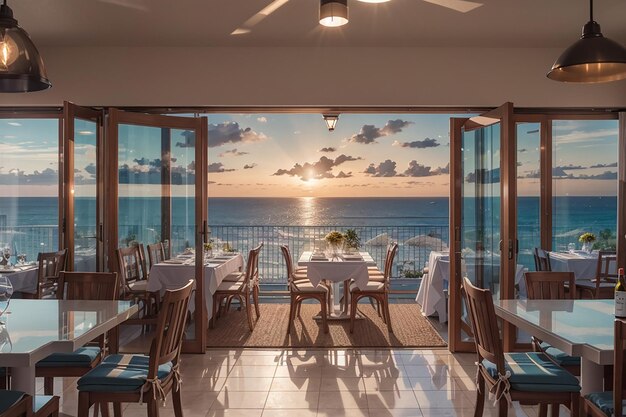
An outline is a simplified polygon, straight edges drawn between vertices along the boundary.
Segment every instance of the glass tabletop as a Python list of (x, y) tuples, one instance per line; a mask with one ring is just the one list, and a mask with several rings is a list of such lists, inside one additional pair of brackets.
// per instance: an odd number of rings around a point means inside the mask
[(612, 351), (614, 335), (614, 300), (499, 300), (495, 306), (508, 314), (506, 318), (516, 317), (527, 322), (543, 331), (552, 333), (572, 345), (588, 345), (599, 351)]
[(51, 343), (58, 342), (70, 341), (80, 338), (96, 328), (113, 321), (130, 310), (132, 306), (130, 301), (77, 301), (55, 300), (31, 300), (15, 299), (10, 301), (8, 309), (0, 318), (0, 349), (0, 353), (10, 353), (14, 354), (29, 353)]

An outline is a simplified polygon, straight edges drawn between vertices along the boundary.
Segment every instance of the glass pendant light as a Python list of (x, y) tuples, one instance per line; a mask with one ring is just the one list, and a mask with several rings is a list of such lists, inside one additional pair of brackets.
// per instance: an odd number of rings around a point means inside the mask
[(13, 16), (13, 12), (4, 0), (0, 8), (0, 92), (26, 92), (43, 90), (52, 86), (48, 79), (42, 59), (36, 47), (26, 32), (18, 26), (18, 22)]
[(335, 27), (342, 26), (348, 23), (348, 9), (347, 0), (320, 0), (320, 12), (319, 23), (328, 27)]
[(338, 121), (339, 115), (337, 114), (324, 114), (323, 117), (329, 131), (331, 132), (335, 130), (336, 125)]
[(598, 83), (626, 79), (626, 48), (620, 44), (603, 36), (599, 24), (593, 20), (593, 0), (590, 0), (590, 20), (583, 26), (582, 35), (580, 39), (564, 51), (554, 64), (547, 77), (557, 81), (583, 83)]

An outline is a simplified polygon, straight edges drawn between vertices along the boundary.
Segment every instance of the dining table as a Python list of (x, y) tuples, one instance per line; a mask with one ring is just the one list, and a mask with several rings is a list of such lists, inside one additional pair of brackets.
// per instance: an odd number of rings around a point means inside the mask
[(8, 266), (0, 267), (0, 276), (4, 276), (8, 278), (11, 283), (14, 292), (19, 292), (33, 294), (37, 293), (38, 275), (38, 266), (35, 262), (21, 265), (19, 264)]
[(521, 299), (517, 300), (494, 300), (495, 314), (528, 334), (536, 337), (563, 351), (568, 355), (581, 357), (581, 373), (580, 378), (582, 391), (582, 395), (592, 392), (603, 391), (604, 365), (613, 365), (614, 343), (614, 300), (534, 300)]
[[(304, 251), (298, 261), (298, 266), (307, 266), (307, 275), (312, 285), (317, 286), (324, 280), (332, 282), (330, 293), (331, 307), (327, 318), (334, 320), (344, 320), (350, 318), (350, 282), (353, 281), (358, 288), (362, 290), (366, 289), (369, 279), (368, 266), (376, 266), (376, 262), (369, 253), (365, 251), (348, 254), (327, 255), (323, 253), (316, 253), (312, 251)], [(343, 296), (343, 309), (340, 302)], [(340, 289), (343, 283), (343, 291)]]
[[(575, 250), (570, 252), (549, 252), (550, 264), (552, 271), (565, 272), (574, 272), (575, 280), (586, 280), (595, 279), (597, 274), (598, 255), (598, 251), (588, 252), (579, 250)], [(616, 262), (611, 261), (609, 265), (609, 273), (615, 274), (616, 270)]]
[[(162, 296), (167, 289), (177, 289), (183, 287), (191, 279), (195, 280), (195, 254), (182, 254), (170, 259), (155, 264), (151, 267), (147, 287), (147, 291), (152, 292), (160, 292)], [(211, 319), (213, 310), (213, 295), (226, 276), (234, 272), (240, 271), (243, 267), (244, 261), (243, 256), (239, 253), (232, 253), (228, 254), (217, 255), (206, 260), (204, 264), (204, 295), (208, 318)], [(192, 297), (189, 303), (189, 309), (192, 313), (195, 309), (194, 297)]]
[(0, 367), (10, 368), (12, 388), (34, 395), (36, 391), (35, 386), (35, 369), (37, 362), (54, 353), (67, 353), (72, 352), (122, 323), (138, 311), (138, 306), (130, 301), (61, 300), (49, 299), (38, 300), (20, 299), (12, 299), (9, 303), (3, 302), (1, 308), (6, 309), (0, 316)]
[[(422, 314), (426, 316), (432, 316), (437, 315), (440, 323), (444, 323), (448, 320), (447, 313), (447, 299), (446, 292), (448, 288), (450, 277), (450, 256), (448, 251), (431, 251), (429, 255), (428, 268), (428, 272), (424, 274), (415, 300), (421, 307)], [(474, 280), (470, 273), (479, 262), (486, 262), (475, 256), (464, 254), (461, 267), (464, 275)], [(527, 269), (522, 265), (518, 264), (516, 268), (515, 283), (518, 287), (520, 296), (525, 296), (526, 291), (525, 286), (525, 282), (522, 278)], [(499, 257), (497, 257), (495, 266), (499, 267)]]

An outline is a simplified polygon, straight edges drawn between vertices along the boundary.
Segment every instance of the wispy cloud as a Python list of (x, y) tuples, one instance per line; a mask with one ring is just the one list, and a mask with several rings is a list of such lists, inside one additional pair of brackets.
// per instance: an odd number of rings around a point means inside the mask
[(303, 181), (307, 181), (312, 179), (337, 178), (347, 178), (353, 175), (351, 172), (345, 172), (341, 171), (336, 175), (332, 172), (334, 168), (346, 162), (361, 160), (361, 158), (343, 154), (334, 159), (323, 156), (317, 162), (311, 163), (307, 162), (303, 164), (296, 163), (291, 169), (279, 169), (272, 175), (277, 176), (288, 175), (286, 176), (298, 177)]
[(363, 125), (358, 133), (351, 136), (347, 141), (354, 143), (369, 144), (376, 143), (377, 138), (393, 135), (403, 131), (402, 130), (414, 122), (397, 119), (395, 120), (389, 120), (384, 126), (380, 128), (373, 125)]
[(233, 148), (235, 149), (225, 151), (219, 154), (218, 156), (221, 157), (228, 157), (241, 156), (249, 154), (249, 152), (240, 151), (239, 152), (237, 148)]
[(425, 140), (418, 140), (410, 142), (404, 142), (394, 141), (392, 145), (407, 148), (415, 148), (420, 149), (431, 148), (441, 146), (436, 139), (428, 138), (423, 139)]

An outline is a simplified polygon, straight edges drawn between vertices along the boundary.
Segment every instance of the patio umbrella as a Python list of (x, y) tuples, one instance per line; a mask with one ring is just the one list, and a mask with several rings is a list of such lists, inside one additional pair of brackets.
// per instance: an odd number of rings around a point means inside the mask
[(389, 237), (387, 233), (383, 233), (378, 235), (371, 239), (367, 240), (364, 244), (364, 245), (369, 246), (386, 246), (389, 242)]
[(447, 244), (441, 239), (433, 236), (425, 235), (419, 235), (409, 239), (404, 242), (405, 245), (415, 246), (432, 250), (437, 250), (448, 249)]

